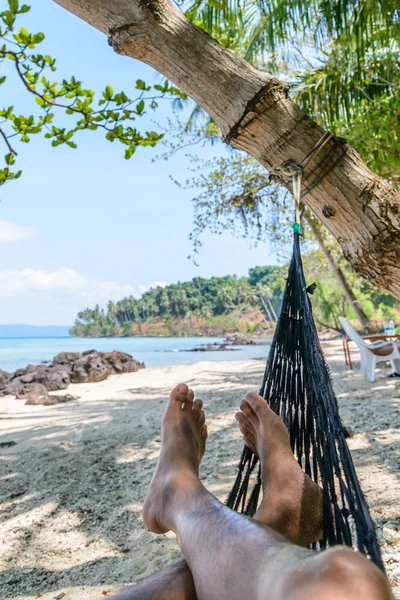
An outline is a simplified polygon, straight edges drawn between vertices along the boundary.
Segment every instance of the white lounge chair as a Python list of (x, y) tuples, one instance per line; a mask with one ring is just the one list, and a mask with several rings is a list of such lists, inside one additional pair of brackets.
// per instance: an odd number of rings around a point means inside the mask
[(361, 356), (361, 371), (364, 377), (368, 379), (370, 382), (374, 382), (375, 376), (375, 369), (378, 362), (390, 361), (392, 367), (394, 372), (400, 372), (400, 356), (399, 345), (394, 341), (387, 341), (383, 340), (371, 341), (364, 340), (352, 326), (347, 319), (343, 317), (339, 317), (341, 323), (344, 330), (347, 335), (359, 348)]

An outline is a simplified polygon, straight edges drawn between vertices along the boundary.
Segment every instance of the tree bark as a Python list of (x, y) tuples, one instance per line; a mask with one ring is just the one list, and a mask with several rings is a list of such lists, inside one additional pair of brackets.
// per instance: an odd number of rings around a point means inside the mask
[[(221, 46), (206, 33), (190, 23), (170, 0), (54, 0), (59, 4), (106, 34), (109, 42), (116, 52), (138, 59), (152, 66), (192, 97), (215, 121), (220, 128), (225, 142), (231, 146), (249, 153), (268, 169), (288, 159), (300, 162), (321, 137), (324, 131), (289, 99), (287, 89), (282, 82), (259, 71)], [(303, 199), (306, 204), (338, 241), (346, 258), (357, 272), (373, 283), (400, 299), (400, 195), (383, 179), (371, 172), (354, 149), (350, 147), (346, 154), (324, 180)], [(311, 160), (307, 169), (312, 170), (317, 163)]]
[(360, 303), (349, 284), (344, 273), (338, 264), (330, 251), (326, 246), (322, 236), (312, 217), (311, 217), (306, 214), (303, 217), (311, 229), (316, 240), (334, 273), (345, 295), (347, 300), (355, 312), (362, 329), (367, 332), (372, 331), (372, 326)]

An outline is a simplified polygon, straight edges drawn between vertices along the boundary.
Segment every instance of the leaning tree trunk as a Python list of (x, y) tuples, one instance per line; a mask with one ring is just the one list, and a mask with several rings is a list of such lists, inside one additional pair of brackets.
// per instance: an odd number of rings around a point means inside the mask
[(353, 309), (361, 325), (362, 329), (368, 332), (372, 330), (371, 324), (367, 316), (363, 310), (360, 302), (356, 297), (346, 278), (345, 274), (337, 263), (330, 250), (326, 246), (322, 236), (312, 217), (306, 214), (303, 217), (309, 226), (320, 248), (332, 269), (345, 295), (347, 300)]
[[(267, 168), (289, 159), (299, 162), (322, 136), (323, 130), (289, 99), (287, 87), (279, 80), (258, 71), (223, 47), (206, 33), (189, 22), (179, 9), (168, 0), (54, 0), (59, 4), (106, 34), (109, 42), (116, 52), (138, 59), (152, 66), (186, 92), (213, 118), (220, 128), (225, 142), (235, 148), (248, 152)], [(337, 166), (304, 200), (307, 205), (337, 239), (346, 258), (357, 272), (373, 283), (400, 299), (400, 195), (384, 180), (369, 170), (355, 150), (350, 148)], [(316, 164), (312, 162), (308, 166), (311, 170)]]

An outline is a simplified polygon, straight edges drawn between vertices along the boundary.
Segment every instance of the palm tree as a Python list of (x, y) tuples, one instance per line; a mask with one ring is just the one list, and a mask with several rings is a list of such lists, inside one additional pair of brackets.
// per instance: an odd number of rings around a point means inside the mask
[[(218, 3), (208, 0), (194, 0), (185, 13), (188, 18), (207, 31), (222, 44), (261, 70), (302, 67), (306, 65), (312, 69), (326, 65), (332, 70), (335, 64), (337, 85), (319, 92), (337, 111), (338, 106), (345, 110), (349, 109), (349, 99), (359, 99), (362, 93), (354, 84), (363, 86), (369, 74), (365, 70), (366, 64), (381, 68), (384, 62), (382, 58), (382, 47), (393, 53), (399, 50), (398, 44), (400, 25), (398, 0), (337, 0), (333, 1), (317, 0), (260, 0), (234, 0)], [(385, 71), (390, 70), (394, 65), (385, 63)], [(326, 99), (326, 91), (334, 95)]]

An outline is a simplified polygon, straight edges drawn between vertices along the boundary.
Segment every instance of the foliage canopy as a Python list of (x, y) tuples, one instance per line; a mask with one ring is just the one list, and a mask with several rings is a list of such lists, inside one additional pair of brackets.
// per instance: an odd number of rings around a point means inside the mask
[(1, 122), (0, 135), (6, 147), (7, 152), (4, 158), (4, 166), (0, 171), (0, 185), (20, 177), (21, 171), (13, 171), (17, 154), (15, 141), (28, 143), (33, 135), (42, 134), (51, 141), (53, 147), (63, 144), (76, 149), (76, 133), (83, 131), (102, 131), (109, 142), (117, 141), (125, 147), (125, 159), (131, 158), (138, 147), (155, 146), (163, 137), (163, 133), (152, 131), (142, 132), (133, 124), (149, 110), (155, 111), (161, 99), (187, 99), (187, 95), (167, 81), (153, 86), (147, 85), (143, 80), (137, 79), (133, 96), (129, 97), (124, 91), (117, 92), (108, 84), (98, 98), (92, 89), (85, 88), (73, 75), (70, 79), (62, 79), (60, 83), (53, 80), (53, 74), (56, 70), (56, 60), (47, 54), (41, 54), (39, 48), (45, 38), (43, 32), (31, 33), (24, 27), (17, 27), (19, 17), (29, 11), (30, 7), (25, 4), (20, 5), (18, 0), (8, 0), (8, 7), (0, 13), (0, 59), (3, 63), (2, 68), (11, 66), (6, 75), (0, 76), (0, 86), (6, 85), (9, 77), (16, 76), (22, 86), (33, 99), (32, 114), (28, 115), (19, 114), (15, 105), (5, 106), (0, 109)]

